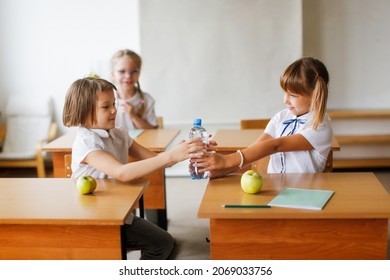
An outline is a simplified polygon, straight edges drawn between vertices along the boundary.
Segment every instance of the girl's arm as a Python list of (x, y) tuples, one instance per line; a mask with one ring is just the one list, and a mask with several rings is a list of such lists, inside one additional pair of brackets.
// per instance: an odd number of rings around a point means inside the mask
[(123, 106), (124, 111), (128, 114), (128, 116), (131, 120), (136, 128), (141, 129), (153, 129), (157, 128), (157, 126), (153, 126), (148, 122), (141, 117), (139, 116), (131, 104), (124, 102), (124, 103), (120, 105)]
[[(277, 138), (273, 138), (267, 134), (263, 133), (257, 140), (248, 147), (242, 150), (244, 162), (244, 166), (249, 164), (255, 161), (275, 153), (280, 152), (307, 150), (313, 149), (312, 145), (300, 134), (296, 134)], [(207, 153), (200, 159), (192, 159), (200, 169), (199, 172), (210, 171), (212, 178), (219, 177), (237, 170), (241, 162), (241, 157), (239, 153), (232, 153), (227, 155), (223, 155), (215, 153)]]
[(245, 163), (251, 163), (255, 161), (275, 153), (282, 152), (289, 152), (307, 150), (311, 150), (314, 148), (310, 143), (305, 137), (300, 134), (296, 134), (288, 136), (284, 136), (279, 138), (273, 138), (267, 134), (264, 134), (252, 144), (248, 147), (242, 150), (243, 155)]
[(198, 151), (203, 149), (204, 144), (200, 140), (200, 138), (194, 138), (181, 143), (169, 151), (156, 154), (152, 152), (147, 152), (145, 148), (135, 142), (136, 146), (131, 151), (131, 156), (138, 158), (146, 158), (141, 160), (124, 164), (121, 163), (109, 154), (104, 151), (100, 150), (90, 152), (86, 157), (84, 161), (88, 164), (101, 171), (107, 175), (121, 181), (130, 181), (144, 176), (154, 171), (192, 157), (202, 156), (203, 153)]
[(137, 143), (138, 142), (134, 141), (133, 142), (129, 149), (129, 155), (135, 159), (139, 160), (153, 157), (157, 155), (158, 154), (154, 152)]

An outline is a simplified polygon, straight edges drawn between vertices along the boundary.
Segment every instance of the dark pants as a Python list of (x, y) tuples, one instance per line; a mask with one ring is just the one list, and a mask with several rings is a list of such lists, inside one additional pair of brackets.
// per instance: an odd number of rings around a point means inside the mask
[(131, 225), (125, 224), (124, 226), (126, 238), (126, 243), (128, 248), (136, 248), (142, 251), (140, 260), (163, 260), (168, 258), (172, 251), (174, 247), (174, 240), (172, 236), (166, 231), (162, 229), (158, 226), (144, 219), (135, 216)]

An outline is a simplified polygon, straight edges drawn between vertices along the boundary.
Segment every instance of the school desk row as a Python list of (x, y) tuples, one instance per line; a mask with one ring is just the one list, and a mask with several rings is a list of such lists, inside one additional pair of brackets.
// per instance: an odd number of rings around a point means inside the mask
[[(311, 174), (263, 174), (263, 188), (259, 194), (252, 195), (242, 192), (240, 184), (241, 174), (232, 174), (221, 178), (210, 180), (199, 206), (198, 218), (210, 219), (210, 259), (280, 259), (284, 260), (295, 259), (308, 260), (315, 259), (350, 260), (387, 259), (388, 237), (388, 223), (390, 216), (390, 196), (373, 173), (313, 173)], [(98, 179), (96, 191), (91, 195), (80, 195), (75, 186), (77, 180), (69, 178), (0, 178), (0, 259), (44, 259), (48, 260), (71, 259), (107, 260), (112, 259), (126, 259), (127, 254), (122, 228), (125, 220), (147, 188), (148, 180), (142, 179), (136, 181), (124, 183), (111, 179)], [(334, 191), (333, 195), (322, 210), (308, 210), (278, 207), (266, 208), (223, 208), (224, 204), (268, 204), (285, 186), (297, 188)]]
[[(144, 207), (149, 210), (154, 209), (157, 213), (157, 223), (162, 229), (167, 229), (167, 212), (165, 182), (165, 170), (158, 170), (146, 177), (150, 180), (149, 186), (144, 196)], [(238, 149), (242, 149), (248, 146), (262, 133), (262, 129), (227, 129), (219, 130), (215, 133), (214, 139), (218, 142), (217, 152), (224, 153), (234, 152)], [(72, 145), (75, 135), (75, 130), (72, 130), (43, 147), (43, 150), (51, 153), (53, 162), (53, 173), (55, 178), (63, 178), (69, 176), (69, 163), (64, 159), (72, 153)], [(181, 131), (177, 129), (153, 129), (146, 130), (135, 139), (139, 143), (144, 146), (157, 153), (165, 151)], [(329, 156), (331, 167), (332, 153), (340, 149), (336, 139), (332, 144), (332, 149)]]
[[(390, 216), (390, 197), (373, 173), (267, 174), (263, 173), (264, 183), (263, 189), (259, 195), (249, 195), (242, 192), (239, 181), (241, 174), (233, 174), (222, 178), (210, 180), (199, 208), (198, 217), (210, 219), (210, 259), (387, 259), (388, 223)], [(111, 179), (99, 180), (96, 194), (83, 197), (76, 192), (74, 179), (64, 178), (66, 173), (64, 156), (70, 154), (74, 135), (69, 133), (48, 144), (45, 149), (53, 154), (54, 178), (14, 178), (0, 179), (0, 259), (126, 259), (126, 253), (121, 235), (121, 228), (127, 215), (136, 207), (141, 195), (145, 196), (145, 207), (163, 212), (164, 219), (160, 226), (166, 226), (165, 173), (160, 171), (136, 182), (122, 183)], [(284, 186), (311, 189), (334, 190), (334, 194), (323, 210), (319, 211), (271, 207), (263, 209), (224, 209), (223, 204), (267, 204)], [(246, 147), (260, 134), (261, 130), (219, 130), (214, 138), (218, 141), (220, 152), (227, 152)], [(156, 152), (164, 151), (180, 131), (170, 129), (144, 131), (136, 140)], [(338, 150), (335, 142), (332, 150)]]

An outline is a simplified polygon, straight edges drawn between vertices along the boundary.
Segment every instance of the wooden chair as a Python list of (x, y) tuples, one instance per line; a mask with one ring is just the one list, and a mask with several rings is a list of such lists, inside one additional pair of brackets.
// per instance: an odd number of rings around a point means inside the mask
[[(244, 120), (240, 120), (240, 129), (265, 129), (265, 128), (268, 123), (270, 119), (242, 119)], [(251, 164), (251, 169), (255, 170), (261, 174), (263, 173), (267, 173), (267, 169), (269, 160), (269, 156), (266, 157), (256, 161)]]
[(56, 123), (52, 121), (51, 102), (51, 98), (45, 98), (37, 99), (36, 97), (22, 96), (10, 96), (8, 102), (6, 109), (6, 114), (7, 118), (5, 123), (0, 130), (0, 143), (3, 143), (0, 155), (0, 167), (9, 168), (16, 168), (35, 167), (37, 171), (37, 176), (41, 178), (45, 176), (45, 171), (44, 156), (41, 149), (43, 144), (52, 140), (56, 137), (57, 129)]
[[(244, 119), (240, 121), (240, 128), (243, 129), (265, 129), (270, 119)], [(262, 159), (255, 162), (253, 162), (251, 167), (252, 169), (257, 171), (260, 173), (267, 173), (267, 169), (269, 160), (269, 157), (267, 157)], [(329, 173), (333, 171), (333, 153), (331, 150), (328, 155), (325, 167), (323, 173)]]
[(161, 129), (163, 128), (163, 117), (162, 116), (158, 116), (157, 118), (158, 122), (158, 128)]
[(270, 119), (244, 119), (240, 121), (240, 128), (243, 129), (265, 129)]

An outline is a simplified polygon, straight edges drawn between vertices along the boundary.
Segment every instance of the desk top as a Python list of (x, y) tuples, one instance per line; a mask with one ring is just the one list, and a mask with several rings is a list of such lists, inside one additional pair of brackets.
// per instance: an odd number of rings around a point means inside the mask
[[(217, 179), (210, 180), (201, 203), (198, 213), (198, 218), (249, 219), (325, 219), (330, 218), (334, 219), (353, 218), (390, 218), (390, 196), (373, 173), (306, 173), (302, 174), (262, 174), (263, 178), (263, 187), (260, 193), (254, 195), (246, 194), (242, 191), (240, 184), (241, 174), (234, 174)], [(285, 187), (290, 187), (310, 189), (317, 189), (332, 190), (335, 192), (331, 198), (322, 210), (307, 210), (277, 207), (254, 209), (229, 209), (223, 208), (223, 204), (267, 204)]]
[[(215, 147), (217, 152), (230, 152), (234, 151), (238, 149), (243, 149), (247, 147), (255, 141), (262, 133), (265, 129), (223, 129), (221, 130), (217, 130), (213, 138), (219, 145)], [(340, 146), (337, 141), (335, 137), (333, 137), (332, 144), (332, 151), (340, 151)]]
[[(145, 147), (146, 147), (155, 152), (161, 152), (165, 151), (168, 146), (181, 131), (177, 129), (145, 129), (143, 133), (135, 139), (138, 143)], [(42, 150), (49, 152), (71, 152), (74, 139), (76, 134), (76, 130), (72, 128), (72, 130), (49, 143), (43, 146)]]
[(111, 179), (97, 179), (97, 187), (94, 193), (89, 195), (82, 195), (78, 193), (75, 179), (62, 178), (0, 178), (0, 224), (26, 224), (97, 225), (122, 225), (125, 219), (141, 196), (149, 181), (144, 179), (128, 183), (124, 183)]

